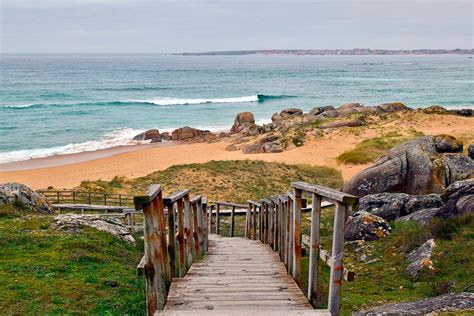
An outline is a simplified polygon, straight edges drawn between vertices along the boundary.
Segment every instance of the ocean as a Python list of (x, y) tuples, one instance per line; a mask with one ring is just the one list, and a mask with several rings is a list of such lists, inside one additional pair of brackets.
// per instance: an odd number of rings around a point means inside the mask
[(186, 125), (203, 129), (216, 130), (229, 129), (237, 112), (252, 111), (258, 123), (269, 122), (272, 114), (288, 107), (297, 107), (307, 111), (315, 106), (338, 105), (347, 102), (357, 102), (368, 105), (399, 101), (413, 108), (440, 105), (450, 108), (474, 107), (474, 76), (473, 59), (465, 55), (342, 56), (251, 55), (247, 56), (186, 56), (155, 54), (62, 54), (20, 55), (2, 54), (0, 61), (1, 78), (0, 95), (0, 163), (135, 144), (131, 138), (142, 131), (153, 127), (166, 132)]

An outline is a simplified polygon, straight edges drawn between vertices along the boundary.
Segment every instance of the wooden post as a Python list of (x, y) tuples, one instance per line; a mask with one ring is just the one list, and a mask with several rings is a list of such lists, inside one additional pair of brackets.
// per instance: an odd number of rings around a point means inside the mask
[(122, 197), (119, 193), (119, 206), (122, 206)]
[(198, 220), (198, 233), (199, 249), (199, 253), (202, 257), (206, 252), (205, 247), (205, 231), (207, 231), (206, 227), (207, 223), (205, 220), (205, 216), (203, 213), (202, 200), (200, 199), (197, 204)]
[(185, 224), (186, 246), (186, 270), (188, 270), (192, 264), (194, 260), (195, 254), (195, 250), (193, 244), (193, 214), (190, 203), (189, 194), (184, 195), (185, 220)]
[(75, 191), (72, 191), (73, 203), (74, 205), (76, 202)]
[(273, 202), (269, 207), (269, 243), (272, 249), (274, 249), (274, 209)]
[(184, 276), (186, 272), (185, 261), (185, 252), (184, 229), (184, 201), (182, 198), (177, 201), (178, 219), (178, 233), (179, 255), (179, 276), (182, 277)]
[(91, 201), (91, 194), (89, 191), (88, 196), (88, 201), (89, 203), (87, 204), (91, 205), (92, 204)]
[(231, 220), (230, 233), (230, 237), (234, 237), (234, 233), (235, 219), (235, 206), (232, 206), (231, 215)]
[(344, 241), (344, 223), (347, 206), (337, 201), (335, 212), (333, 234), (332, 253), (329, 292), (329, 296), (328, 309), (331, 315), (338, 315), (340, 306), (340, 292), (342, 283), (343, 269), (342, 265)]
[(255, 205), (253, 205), (253, 220), (252, 224), (253, 234), (253, 238), (251, 239), (256, 240), (257, 238), (257, 206)]
[(164, 210), (163, 200), (161, 194), (153, 200), (153, 207), (156, 209), (158, 217), (158, 222), (160, 238), (161, 247), (160, 250), (162, 253), (162, 259), (161, 263), (163, 267), (163, 271), (167, 290), (170, 287), (172, 278), (170, 271), (168, 256), (167, 242), (166, 237), (166, 224)]
[(318, 267), (320, 252), (320, 226), (321, 204), (321, 196), (313, 193), (312, 196), (311, 224), (310, 247), (309, 268), (308, 283), (308, 299), (311, 303), (312, 298), (316, 299), (318, 278)]
[(57, 202), (59, 205), (60, 201), (60, 191), (57, 191)]
[(288, 245), (288, 265), (287, 269), (288, 273), (292, 275), (293, 269), (293, 261), (294, 255), (293, 248), (294, 250), (293, 239), (293, 232), (294, 216), (293, 218), (294, 210), (294, 202), (290, 197), (289, 199), (289, 204), (288, 208), (289, 214), (289, 220), (288, 218), (289, 224)]
[(258, 216), (259, 214), (259, 221), (258, 228), (259, 226), (258, 233), (258, 238), (263, 244), (263, 204), (260, 204), (259, 209)]
[(208, 219), (208, 208), (207, 204), (201, 203), (201, 210), (204, 216), (203, 221), (203, 232), (204, 244), (204, 248), (203, 252), (204, 254), (207, 253), (208, 249), (208, 240), (209, 230), (210, 232), (208, 225), (209, 220)]
[(107, 205), (107, 194), (104, 193), (104, 205)]
[(193, 231), (194, 243), (194, 247), (195, 255), (201, 254), (199, 253), (201, 252), (200, 245), (200, 241), (199, 237), (200, 233), (199, 230), (200, 230), (199, 226), (198, 215), (198, 207), (197, 203), (195, 203), (192, 205), (193, 217), (193, 224), (194, 228)]
[[(144, 221), (145, 251), (145, 265), (146, 289), (147, 311), (147, 315), (154, 315), (157, 310), (162, 310), (164, 307), (166, 299), (166, 286), (165, 275), (163, 269), (164, 254), (162, 246), (163, 231), (160, 231), (159, 209), (161, 200), (161, 207), (162, 205), (162, 199), (161, 190), (158, 186), (153, 188), (154, 191), (159, 190), (158, 195), (153, 194), (153, 199), (143, 204)], [(144, 198), (152, 198), (148, 196)], [(154, 200), (160, 200), (157, 202)]]
[(293, 259), (293, 277), (299, 286), (301, 287), (301, 259), (302, 255), (301, 242), (301, 201), (302, 191), (299, 189), (295, 189), (294, 192), (295, 199), (294, 203), (294, 207), (293, 224), (294, 222), (293, 233), (294, 256)]
[(176, 232), (175, 225), (175, 220), (174, 203), (170, 203), (167, 208), (168, 212), (168, 250), (170, 266), (170, 273), (172, 278), (177, 276), (176, 271), (176, 263), (175, 256), (176, 258), (175, 247), (175, 236)]
[(282, 215), (282, 252), (281, 250), (282, 256), (282, 260), (284, 263), (286, 267), (287, 265), (287, 202), (283, 202)]
[(252, 205), (253, 204), (249, 203), (246, 213), (245, 224), (245, 238), (250, 238), (250, 225), (251, 213)]
[(218, 234), (220, 233), (220, 215), (219, 217), (220, 205), (218, 204), (216, 204), (216, 231), (215, 229), (217, 235)]
[(208, 232), (211, 233), (212, 233), (212, 220), (213, 214), (212, 216), (213, 206), (207, 206), (208, 214)]
[(269, 242), (269, 209), (268, 204), (265, 204), (265, 208), (264, 229), (264, 236), (265, 244), (268, 244)]

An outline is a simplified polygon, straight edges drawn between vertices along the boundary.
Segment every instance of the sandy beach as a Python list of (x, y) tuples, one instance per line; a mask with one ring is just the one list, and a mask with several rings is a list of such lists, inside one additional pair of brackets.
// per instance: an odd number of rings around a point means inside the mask
[(365, 139), (376, 137), (383, 133), (396, 130), (403, 132), (414, 129), (427, 135), (444, 134), (449, 134), (468, 142), (474, 138), (474, 129), (471, 118), (448, 115), (420, 115), (394, 122), (390, 122), (374, 126), (365, 127), (355, 134), (350, 129), (344, 128), (335, 130), (320, 138), (309, 140), (304, 146), (285, 151), (281, 153), (267, 154), (244, 154), (239, 151), (226, 151), (227, 141), (212, 143), (172, 144), (149, 144), (137, 146), (114, 148), (91, 152), (43, 158), (0, 165), (0, 182), (13, 181), (23, 183), (35, 189), (46, 188), (50, 186), (57, 188), (72, 188), (77, 186), (84, 180), (109, 180), (116, 176), (123, 176), (127, 178), (134, 178), (147, 175), (152, 172), (162, 170), (176, 164), (201, 163), (212, 160), (236, 160), (249, 159), (292, 164), (307, 164), (333, 167), (341, 171), (343, 178), (347, 179), (368, 165), (344, 165), (338, 164), (335, 158), (344, 151), (353, 147)]

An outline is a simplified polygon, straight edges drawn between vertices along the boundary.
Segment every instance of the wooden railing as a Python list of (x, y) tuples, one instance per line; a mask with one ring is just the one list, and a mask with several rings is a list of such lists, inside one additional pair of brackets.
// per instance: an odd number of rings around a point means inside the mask
[[(253, 201), (248, 201), (249, 205), (246, 217), (246, 237), (253, 239), (259, 238), (263, 243), (270, 245), (274, 251), (278, 252), (280, 258), (285, 264), (289, 274), (291, 274), (299, 286), (302, 286), (302, 269), (301, 262), (302, 258), (303, 240), (308, 244), (309, 252), (309, 267), (307, 295), (310, 301), (315, 301), (319, 274), (318, 264), (320, 259), (330, 267), (330, 277), (328, 311), (333, 315), (338, 315), (340, 306), (340, 293), (342, 280), (353, 281), (355, 274), (343, 267), (344, 225), (349, 211), (358, 201), (357, 197), (324, 187), (295, 181), (292, 185), (293, 191), (285, 194), (263, 199), (260, 203)], [(323, 199), (335, 205), (334, 221), (332, 243), (332, 253), (322, 248), (320, 242), (320, 227), (321, 205)], [(312, 202), (311, 209), (311, 231), (310, 236), (302, 235), (302, 218), (301, 214), (307, 200), (303, 199), (303, 194), (310, 195)]]
[[(163, 310), (173, 277), (183, 277), (197, 257), (205, 254), (208, 247), (206, 208), (207, 200), (199, 195), (190, 200), (189, 190), (182, 190), (163, 198), (161, 189), (159, 185), (151, 185), (145, 195), (133, 197), (136, 210), (143, 209), (144, 219), (144, 234), (145, 254), (137, 268), (139, 272), (143, 270), (146, 280), (147, 315), (152, 315), (159, 310)], [(176, 262), (176, 248), (178, 252), (178, 262)], [(165, 206), (168, 211), (165, 213)]]
[(43, 190), (38, 191), (45, 196), (48, 201), (52, 204), (84, 204), (95, 205), (124, 206), (128, 206), (133, 207), (134, 203), (134, 196), (129, 194), (104, 193), (96, 192), (89, 192), (69, 190)]
[(220, 235), (220, 221), (222, 214), (222, 208), (230, 208), (230, 217), (231, 215), (230, 225), (229, 236), (234, 238), (235, 228), (235, 220), (236, 208), (241, 209), (247, 209), (247, 205), (228, 202), (218, 201), (210, 208), (209, 215), (209, 231), (212, 231), (212, 222), (213, 210), (215, 207), (215, 233)]

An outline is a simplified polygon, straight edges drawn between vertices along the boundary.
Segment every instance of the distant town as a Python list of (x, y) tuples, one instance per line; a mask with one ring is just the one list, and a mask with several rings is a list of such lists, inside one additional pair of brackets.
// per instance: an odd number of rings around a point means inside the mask
[(403, 50), (366, 49), (364, 48), (357, 48), (353, 49), (294, 49), (282, 50), (278, 49), (266, 50), (253, 50), (231, 51), (218, 51), (186, 53), (178, 53), (174, 55), (193, 56), (231, 55), (253, 55), (257, 54), (268, 55), (415, 55), (438, 54), (454, 54), (465, 55), (474, 54), (474, 49), (425, 49)]

